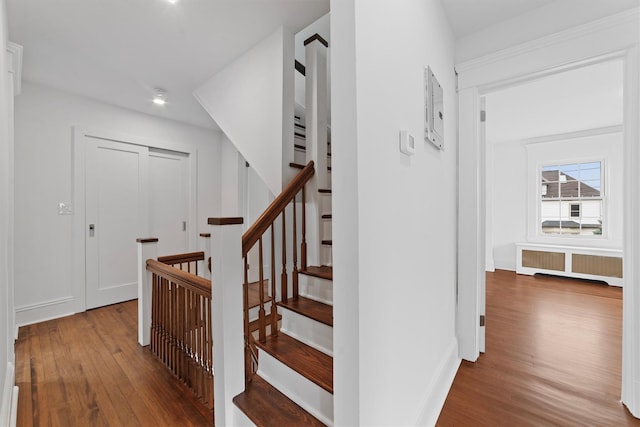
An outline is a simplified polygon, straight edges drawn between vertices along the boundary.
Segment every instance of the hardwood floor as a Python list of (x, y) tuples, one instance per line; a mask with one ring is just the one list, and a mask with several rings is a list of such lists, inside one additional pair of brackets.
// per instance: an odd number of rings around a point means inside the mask
[(19, 387), (18, 426), (213, 426), (213, 413), (194, 398), (192, 392), (184, 386), (146, 349), (137, 344), (137, 301), (133, 300), (67, 317), (20, 328), (16, 349), (16, 382)]
[(620, 402), (622, 313), (622, 289), (570, 279), (522, 276), (505, 270), (487, 274), (486, 351), (476, 363), (462, 362), (437, 424), (443, 426), (639, 426), (640, 421), (632, 417)]

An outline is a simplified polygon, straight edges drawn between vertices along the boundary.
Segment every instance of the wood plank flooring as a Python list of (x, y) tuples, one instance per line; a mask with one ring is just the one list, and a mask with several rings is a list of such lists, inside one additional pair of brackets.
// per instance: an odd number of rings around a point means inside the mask
[(620, 402), (621, 372), (622, 289), (570, 279), (517, 275), (512, 272), (499, 271), (487, 274), (486, 351), (476, 363), (462, 362), (437, 424), (444, 427), (461, 426), (640, 426), (640, 421), (632, 417)]
[(16, 349), (16, 382), (19, 387), (18, 415), (17, 426), (213, 426), (213, 413), (193, 397), (192, 392), (184, 386), (146, 349), (137, 344), (137, 301), (133, 300), (67, 317), (20, 328)]

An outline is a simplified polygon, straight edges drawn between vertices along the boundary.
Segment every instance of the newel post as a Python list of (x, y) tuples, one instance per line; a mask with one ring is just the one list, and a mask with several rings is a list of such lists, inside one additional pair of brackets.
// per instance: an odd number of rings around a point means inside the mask
[(322, 239), (321, 224), (322, 207), (318, 189), (330, 189), (328, 170), (328, 94), (327, 53), (328, 43), (320, 35), (316, 34), (304, 41), (305, 48), (306, 68), (305, 83), (306, 103), (305, 107), (306, 143), (307, 163), (312, 159), (315, 163), (316, 171), (315, 175), (309, 182), (307, 186), (306, 222), (307, 226), (307, 241), (310, 242), (307, 251), (308, 265), (321, 265), (321, 243)]
[(146, 264), (148, 259), (157, 259), (157, 238), (140, 238), (136, 240), (137, 244), (138, 264), (138, 341), (140, 345), (145, 346), (150, 344), (151, 314), (152, 282), (152, 273), (146, 270)]
[(244, 343), (242, 286), (243, 282), (242, 242), (243, 226), (243, 218), (209, 218), (208, 223), (211, 227), (210, 250), (212, 261), (212, 307), (214, 374), (214, 402), (215, 426), (234, 425), (232, 398), (244, 390)]
[(203, 278), (211, 280), (211, 247), (210, 243), (211, 233), (200, 233), (201, 241), (201, 248), (204, 253), (204, 258), (201, 268), (199, 268), (200, 274)]

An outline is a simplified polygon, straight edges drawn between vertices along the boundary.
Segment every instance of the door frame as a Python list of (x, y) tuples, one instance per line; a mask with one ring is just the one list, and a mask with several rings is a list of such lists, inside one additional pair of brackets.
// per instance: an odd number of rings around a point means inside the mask
[(197, 251), (197, 228), (196, 224), (197, 212), (197, 159), (198, 153), (196, 149), (183, 144), (136, 136), (100, 129), (84, 129), (73, 125), (72, 130), (72, 178), (71, 176), (73, 214), (72, 219), (72, 291), (74, 312), (77, 313), (86, 311), (86, 251), (85, 242), (86, 202), (85, 198), (86, 146), (87, 139), (101, 139), (158, 149), (180, 152), (188, 154), (189, 179), (188, 210), (188, 251)]
[(624, 62), (624, 120), (623, 131), (625, 163), (624, 179), (625, 187), (624, 224), (626, 237), (624, 247), (622, 401), (634, 416), (640, 416), (640, 282), (640, 226), (633, 221), (640, 216), (640, 186), (629, 185), (640, 181), (640, 170), (633, 165), (640, 163), (640, 97), (640, 45), (637, 26), (640, 19), (640, 7), (627, 11), (466, 62), (457, 65), (459, 102), (459, 212), (466, 212), (458, 218), (458, 277), (457, 334), (461, 359), (476, 361), (479, 355), (480, 339), (479, 315), (481, 311), (481, 291), (484, 287), (485, 273), (486, 223), (483, 219), (486, 212), (482, 202), (485, 198), (486, 189), (480, 184), (486, 172), (480, 130), (480, 98), (483, 94), (499, 88), (603, 60), (621, 58)]

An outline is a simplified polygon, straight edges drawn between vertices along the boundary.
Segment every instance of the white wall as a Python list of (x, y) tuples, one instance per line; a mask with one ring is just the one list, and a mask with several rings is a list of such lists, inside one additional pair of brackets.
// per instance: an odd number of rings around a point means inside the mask
[(252, 166), (274, 194), (279, 194), (291, 175), (289, 164), (293, 159), (294, 83), (294, 35), (282, 27), (212, 77), (194, 92), (195, 96), (242, 155)]
[[(15, 130), (16, 134), (15, 171), (15, 300), (19, 323), (36, 321), (69, 313), (69, 298), (74, 299), (73, 285), (72, 254), (74, 250), (72, 236), (73, 215), (57, 215), (57, 203), (72, 201), (72, 126), (87, 131), (106, 131), (157, 142), (160, 147), (176, 144), (197, 149), (198, 154), (197, 177), (197, 233), (208, 231), (207, 218), (220, 213), (220, 133), (120, 108), (34, 84), (23, 84), (23, 94), (16, 99)], [(84, 206), (73, 206), (77, 213)], [(59, 305), (46, 303), (65, 301)]]
[(558, 0), (545, 5), (539, 8), (466, 36), (456, 41), (456, 62), (462, 62), (517, 45), (576, 26), (590, 22), (599, 18), (633, 8), (638, 6), (638, 0)]
[(10, 174), (11, 152), (11, 141), (9, 133), (10, 113), (10, 106), (13, 101), (9, 88), (8, 66), (6, 48), (8, 40), (7, 35), (8, 28), (7, 21), (6, 2), (2, 0), (0, 4), (0, 425), (8, 422), (10, 403), (12, 388), (5, 387), (5, 379), (13, 383), (10, 364), (13, 360), (13, 333), (10, 329), (9, 302), (9, 289), (11, 285), (9, 280), (11, 227), (10, 223), (11, 211), (10, 188), (12, 184), (12, 178)]
[[(454, 70), (454, 39), (440, 3), (411, 0), (397, 2), (338, 0), (332, 3), (333, 136), (334, 282), (335, 424), (340, 425), (427, 425), (435, 423), (459, 362), (455, 335), (457, 155), (457, 101)], [(424, 141), (424, 69), (429, 65), (444, 88), (445, 128), (445, 152)], [(404, 128), (416, 137), (417, 153), (410, 158), (399, 152), (398, 134)]]
[[(493, 143), (489, 152), (491, 167), (488, 171), (488, 184), (494, 190), (488, 193), (492, 215), (488, 229), (494, 230), (487, 240), (490, 246), (486, 249), (492, 254), (495, 269), (516, 270), (516, 243), (528, 241), (542, 243), (622, 249), (623, 239), (623, 179), (622, 134), (618, 132), (570, 138), (565, 136), (542, 138), (528, 140)], [(537, 199), (538, 170), (541, 164), (561, 164), (590, 159), (594, 160), (603, 159), (604, 163), (606, 201), (605, 206), (605, 234), (601, 237), (547, 236), (539, 234), (539, 220), (536, 214), (538, 208)]]

